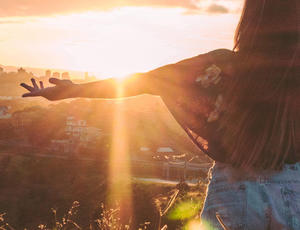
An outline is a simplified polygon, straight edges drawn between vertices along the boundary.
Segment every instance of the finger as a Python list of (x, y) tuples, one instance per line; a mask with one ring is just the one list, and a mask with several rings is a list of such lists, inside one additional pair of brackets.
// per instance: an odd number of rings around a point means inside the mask
[(50, 78), (49, 81), (52, 85), (53, 84), (57, 85), (61, 84), (61, 80), (56, 78)]
[(33, 92), (34, 88), (24, 83), (22, 83), (19, 85), (31, 92), (32, 90)]
[(35, 92), (30, 92), (32, 93), (26, 93), (21, 96), (23, 97), (30, 97), (41, 96), (39, 94)]
[(44, 89), (44, 86), (43, 81), (38, 82), (40, 83), (40, 88), (43, 89)]
[(34, 78), (32, 78), (31, 81), (33, 85), (34, 88), (37, 89), (39, 88)]

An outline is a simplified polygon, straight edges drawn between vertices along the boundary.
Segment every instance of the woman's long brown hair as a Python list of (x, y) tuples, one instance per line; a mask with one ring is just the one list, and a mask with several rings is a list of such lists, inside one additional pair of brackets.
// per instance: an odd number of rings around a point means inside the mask
[(234, 49), (236, 57), (235, 75), (225, 96), (228, 102), (226, 109), (227, 113), (221, 121), (221, 128), (224, 132), (222, 143), (228, 154), (227, 158), (230, 163), (240, 167), (279, 168), (296, 152), (295, 129), (295, 116), (293, 108), (293, 98), (299, 86), (300, 63), (298, 59), (300, 8), (297, 4), (297, 0), (246, 0), (240, 21), (236, 31)]

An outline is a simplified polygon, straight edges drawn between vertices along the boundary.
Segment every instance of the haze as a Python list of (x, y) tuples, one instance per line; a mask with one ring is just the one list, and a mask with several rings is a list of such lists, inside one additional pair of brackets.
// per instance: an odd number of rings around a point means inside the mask
[(44, 68), (59, 68), (72, 70), (87, 71), (94, 74), (99, 78), (114, 77), (121, 77), (134, 72), (142, 72), (214, 49), (221, 48), (232, 48), (234, 31), (239, 18), (242, 1), (238, 0), (204, 0), (200, 1), (192, 0), (162, 0), (92, 1), (76, 0), (72, 1), (62, 0), (47, 0), (38, 2), (33, 0), (15, 1), (0, 0), (0, 48), (1, 52), (0, 59), (0, 65), (26, 66)]

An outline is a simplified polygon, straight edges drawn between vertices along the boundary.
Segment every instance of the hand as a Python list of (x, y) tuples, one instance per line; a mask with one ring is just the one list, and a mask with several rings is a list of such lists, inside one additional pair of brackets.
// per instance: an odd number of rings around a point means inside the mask
[(33, 97), (40, 96), (45, 98), (49, 100), (57, 100), (61, 99), (70, 98), (75, 85), (72, 81), (68, 80), (60, 80), (56, 78), (50, 78), (48, 81), (56, 86), (50, 87), (46, 87), (45, 89), (42, 81), (39, 82), (39, 87), (36, 81), (36, 80), (32, 78), (31, 80), (32, 84), (32, 86), (22, 83), (19, 85), (21, 86), (28, 90), (29, 92), (22, 95), (22, 97)]

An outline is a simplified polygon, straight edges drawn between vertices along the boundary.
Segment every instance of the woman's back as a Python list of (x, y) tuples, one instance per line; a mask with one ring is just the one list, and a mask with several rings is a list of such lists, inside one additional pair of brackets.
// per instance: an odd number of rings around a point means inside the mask
[[(243, 82), (244, 76), (239, 73), (240, 55), (236, 52), (220, 49), (193, 58), (162, 69), (155, 70), (152, 74), (163, 77), (166, 73), (174, 73), (181, 69), (187, 68), (192, 69), (183, 79), (181, 75), (172, 74), (171, 84), (181, 86), (176, 89), (177, 94), (175, 98), (167, 91), (162, 96), (168, 107), (174, 116), (198, 146), (213, 159), (220, 162), (226, 162), (239, 167), (251, 158), (251, 154), (257, 141), (263, 148), (256, 154), (254, 163), (248, 165), (249, 167), (262, 168), (280, 168), (285, 163), (295, 163), (299, 161), (300, 137), (300, 119), (299, 83), (287, 87), (271, 83), (270, 86), (265, 86), (266, 94), (260, 89), (256, 90), (250, 86), (246, 89), (247, 85)], [(268, 80), (280, 81), (280, 73), (287, 68), (279, 68), (278, 70), (274, 67), (274, 75), (270, 76)], [(279, 143), (280, 137), (273, 134), (281, 133), (280, 129), (288, 129), (287, 135), (283, 137), (286, 144)], [(236, 144), (240, 144), (237, 158), (232, 158), (233, 153), (232, 148)], [(256, 80), (254, 87), (262, 78), (260, 74), (250, 76), (252, 81)], [(284, 149), (289, 141), (293, 142), (287, 152), (283, 151), (279, 152), (275, 149)], [(279, 91), (289, 94), (288, 98), (275, 91), (277, 86)], [(288, 113), (282, 108), (277, 104), (288, 105)], [(237, 87), (234, 84), (247, 90), (247, 94)], [(241, 137), (236, 136), (235, 130), (240, 131)], [(286, 122), (284, 127), (280, 127), (281, 121)], [(231, 105), (233, 99), (240, 103)], [(270, 75), (271, 68), (265, 72)], [(197, 72), (192, 70), (197, 65)], [(268, 141), (275, 144), (270, 146)], [(250, 79), (245, 78), (245, 82)], [(273, 164), (276, 159), (275, 166)]]

